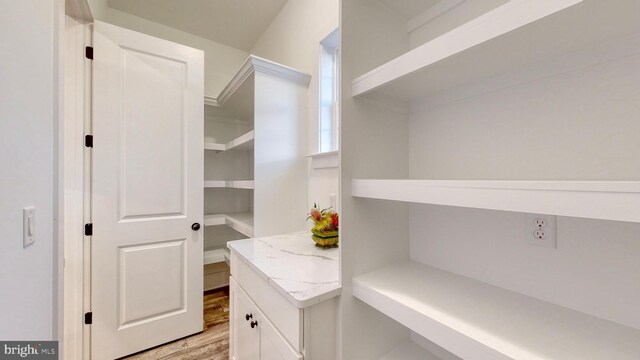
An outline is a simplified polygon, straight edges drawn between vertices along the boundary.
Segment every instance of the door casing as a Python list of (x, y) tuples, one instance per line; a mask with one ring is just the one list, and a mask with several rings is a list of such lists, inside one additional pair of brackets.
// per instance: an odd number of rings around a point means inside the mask
[(87, 0), (66, 0), (64, 4), (64, 14), (61, 26), (62, 30), (59, 35), (60, 69), (63, 79), (59, 94), (63, 116), (60, 122), (58, 151), (60, 162), (58, 177), (58, 248), (57, 256), (61, 265), (57, 275), (57, 288), (60, 295), (59, 309), (52, 309), (61, 312), (58, 339), (61, 340), (60, 349), (63, 358), (72, 360), (88, 359), (89, 350), (88, 345), (90, 327), (83, 324), (83, 314), (87, 311), (89, 304), (86, 291), (89, 287), (85, 257), (85, 238), (81, 229), (88, 215), (89, 203), (88, 188), (89, 150), (85, 148), (82, 142), (85, 133), (90, 127), (90, 94), (91, 68), (90, 61), (84, 57), (84, 48), (91, 45), (91, 25), (93, 18)]

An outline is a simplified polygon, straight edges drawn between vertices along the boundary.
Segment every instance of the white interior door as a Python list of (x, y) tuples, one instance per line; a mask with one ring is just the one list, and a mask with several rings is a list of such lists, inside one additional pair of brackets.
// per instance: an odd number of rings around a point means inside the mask
[(192, 231), (192, 223), (203, 223), (203, 91), (204, 55), (201, 51), (96, 21), (94, 29), (93, 92), (93, 132), (94, 138), (91, 185), (93, 235), (91, 241), (91, 306), (93, 314), (91, 329), (91, 359), (113, 359), (201, 331), (203, 326), (203, 230)]

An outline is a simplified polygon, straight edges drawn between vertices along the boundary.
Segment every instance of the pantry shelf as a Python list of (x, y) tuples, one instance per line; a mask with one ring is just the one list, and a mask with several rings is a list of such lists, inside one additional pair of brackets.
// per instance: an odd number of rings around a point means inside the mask
[(233, 149), (246, 150), (253, 150), (253, 142), (255, 138), (255, 132), (256, 131), (252, 130), (247, 133), (242, 135), (235, 139), (225, 144), (216, 143), (210, 142), (205, 142), (204, 146), (205, 150), (211, 150), (219, 152), (228, 151)]
[(390, 352), (381, 358), (380, 360), (441, 360), (440, 358), (426, 350), (421, 347), (412, 341), (406, 341), (395, 348)]
[(210, 264), (224, 262), (228, 263), (230, 258), (230, 254), (228, 249), (224, 248), (218, 248), (220, 249), (206, 250), (204, 252), (204, 264)]
[[(545, 60), (604, 43), (638, 31), (640, 27), (636, 5), (631, 1), (608, 2), (573, 0), (512, 0), (377, 67), (352, 81), (352, 96), (358, 96), (376, 91), (384, 97), (408, 100), (433, 95), (444, 90), (489, 78), (505, 72), (522, 69)], [(593, 26), (594, 22), (603, 26)]]
[(476, 181), (454, 180), (389, 180), (355, 179), (352, 182), (352, 196), (356, 197), (397, 201), (473, 208), (532, 213), (619, 221), (640, 222), (640, 182), (636, 181)]
[(248, 237), (253, 237), (254, 233), (253, 220), (253, 213), (249, 212), (237, 212), (239, 213), (216, 214), (205, 215), (205, 220), (204, 222), (205, 226), (209, 226), (226, 225)]
[(522, 359), (538, 360), (553, 359), (636, 359), (640, 353), (640, 330), (628, 327), (497, 287), (416, 262), (404, 261), (353, 278), (353, 295), (398, 322), (461, 358)]
[(246, 189), (254, 189), (254, 180), (245, 180), (223, 181), (219, 181), (204, 181), (204, 188), (225, 188)]

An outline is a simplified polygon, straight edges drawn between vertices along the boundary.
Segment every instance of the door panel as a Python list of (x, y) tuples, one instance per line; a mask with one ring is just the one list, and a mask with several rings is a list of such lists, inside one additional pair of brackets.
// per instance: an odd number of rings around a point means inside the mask
[(93, 92), (93, 136), (91, 191), (93, 234), (91, 241), (91, 304), (93, 315), (91, 330), (91, 359), (113, 359), (202, 331), (203, 231), (191, 231), (191, 223), (203, 223), (203, 55), (201, 51), (96, 21), (94, 27)]
[[(186, 66), (184, 62), (130, 49), (122, 49), (122, 116), (124, 137), (119, 149), (120, 157), (120, 205), (123, 219), (185, 215), (185, 183), (187, 166), (185, 135), (186, 117), (184, 111), (184, 97)], [(126, 136), (126, 134), (140, 134), (137, 136)]]
[(182, 240), (120, 248), (118, 261), (120, 278), (118, 290), (120, 317), (119, 329), (155, 319), (185, 311), (186, 288), (185, 283), (186, 266), (184, 256), (186, 238)]

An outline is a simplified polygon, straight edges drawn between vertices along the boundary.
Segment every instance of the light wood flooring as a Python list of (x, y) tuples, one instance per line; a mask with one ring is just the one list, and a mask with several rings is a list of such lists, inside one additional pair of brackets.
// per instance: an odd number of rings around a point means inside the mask
[(194, 360), (198, 359), (219, 360), (229, 360), (229, 296), (228, 287), (220, 289), (206, 292), (204, 296), (204, 331), (200, 333), (162, 345), (158, 347), (124, 358), (128, 360)]

